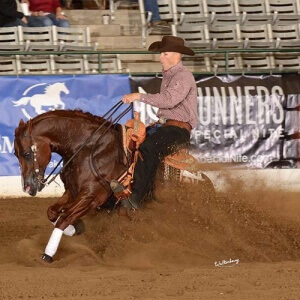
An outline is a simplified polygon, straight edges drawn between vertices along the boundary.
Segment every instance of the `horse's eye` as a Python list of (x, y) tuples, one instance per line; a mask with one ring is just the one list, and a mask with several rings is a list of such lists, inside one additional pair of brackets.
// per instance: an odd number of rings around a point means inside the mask
[(30, 152), (26, 152), (25, 154), (24, 152), (24, 157), (27, 158), (30, 156)]

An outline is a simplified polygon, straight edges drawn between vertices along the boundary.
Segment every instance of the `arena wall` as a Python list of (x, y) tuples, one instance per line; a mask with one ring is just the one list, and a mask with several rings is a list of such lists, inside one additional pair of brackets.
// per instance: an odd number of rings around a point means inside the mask
[[(210, 171), (205, 173), (212, 181), (217, 191), (222, 191), (228, 189), (230, 186), (231, 179), (241, 181), (246, 190), (255, 187), (259, 187), (271, 189), (279, 189), (283, 191), (293, 191), (297, 192), (300, 191), (300, 169), (265, 169), (263, 170), (234, 170), (218, 172), (219, 171)], [(0, 179), (0, 198), (12, 198), (30, 196), (22, 191), (21, 182), (21, 176), (2, 176)], [(63, 194), (64, 190), (63, 184), (58, 177), (57, 180), (50, 185), (45, 187), (43, 191), (37, 194), (40, 197), (59, 197)], [(182, 175), (182, 179), (186, 182), (196, 183), (200, 177), (196, 175), (185, 171)]]
[[(243, 77), (230, 77), (230, 83), (227, 77), (198, 78), (197, 83), (199, 91), (199, 114), (204, 111), (210, 111), (211, 115), (202, 116), (197, 127), (193, 132), (192, 137), (193, 154), (201, 163), (205, 163), (208, 158), (242, 158), (242, 161), (238, 161), (231, 170), (205, 172), (211, 179), (217, 190), (223, 190), (229, 186), (230, 178), (243, 181), (246, 188), (251, 188), (255, 185), (261, 185), (266, 187), (294, 191), (300, 190), (299, 151), (298, 135), (299, 127), (300, 87), (296, 83), (300, 80), (300, 75), (283, 75), (285, 76)], [(131, 78), (121, 75), (81, 75), (79, 76), (55, 76), (11, 78), (3, 77), (0, 82), (0, 110), (8, 112), (1, 117), (0, 148), (0, 197), (22, 197), (26, 195), (22, 190), (19, 168), (17, 161), (13, 154), (13, 139), (14, 131), (21, 118), (29, 119), (39, 113), (32, 104), (21, 104), (21, 99), (40, 95), (49, 94), (50, 88), (62, 84), (66, 90), (62, 90), (59, 98), (65, 109), (82, 109), (101, 116), (110, 108), (121, 99), (124, 94), (131, 92), (154, 92), (160, 88), (160, 80), (156, 78)], [(141, 111), (141, 119), (147, 124), (157, 121), (155, 108), (140, 104), (135, 105), (135, 109)], [(64, 192), (63, 184), (58, 180), (40, 192), (39, 196), (46, 197), (58, 197)], [(236, 99), (240, 100), (241, 109), (240, 120), (230, 114), (231, 110), (231, 102)], [(181, 178), (190, 182), (199, 180), (199, 176), (185, 172)], [(236, 134), (231, 136), (222, 136), (222, 132), (230, 132)], [(256, 135), (256, 128), (258, 133), (268, 131), (264, 136)], [(237, 91), (234, 95), (227, 96), (227, 92)], [(51, 108), (53, 104), (50, 100), (46, 104)], [(56, 164), (52, 163), (52, 169)], [(253, 160), (247, 158), (258, 158)], [(229, 145), (230, 140), (234, 141)], [(228, 120), (232, 121), (229, 125)]]

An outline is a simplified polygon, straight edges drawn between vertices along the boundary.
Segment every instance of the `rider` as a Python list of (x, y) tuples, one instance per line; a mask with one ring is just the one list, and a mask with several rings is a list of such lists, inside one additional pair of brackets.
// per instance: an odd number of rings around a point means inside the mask
[(183, 66), (181, 59), (183, 54), (190, 55), (195, 55), (194, 51), (184, 45), (184, 40), (178, 37), (172, 36), (163, 36), (162, 41), (158, 41), (151, 44), (148, 50), (155, 52), (160, 52), (160, 59), (163, 77), (161, 85), (160, 93), (150, 94), (133, 93), (124, 95), (122, 101), (125, 103), (130, 103), (136, 100), (152, 105), (159, 108), (157, 115), (162, 125), (152, 134), (147, 136), (145, 140), (139, 147), (140, 154), (134, 172), (132, 192), (128, 199), (123, 200), (122, 203), (125, 207), (133, 209), (139, 209), (143, 199), (151, 187), (153, 183), (160, 160), (166, 156), (175, 152), (181, 147), (187, 145), (190, 140), (190, 132), (197, 124), (197, 89), (195, 80), (192, 74), (187, 68)]

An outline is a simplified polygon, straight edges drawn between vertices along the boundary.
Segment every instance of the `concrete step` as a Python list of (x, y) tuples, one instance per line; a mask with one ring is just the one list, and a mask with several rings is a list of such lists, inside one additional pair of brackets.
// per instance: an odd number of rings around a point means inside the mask
[(129, 49), (127, 50), (136, 49), (144, 49), (142, 50), (148, 49), (149, 45), (153, 42), (156, 41), (161, 40), (162, 36), (156, 36), (152, 35), (154, 36), (148, 36), (146, 40), (146, 45), (144, 48), (142, 37), (140, 36), (126, 36), (104, 37), (94, 37), (92, 38), (92, 42), (96, 42), (100, 45), (99, 46), (98, 48), (103, 50), (106, 49), (114, 50)]
[(94, 37), (91, 39), (93, 42), (97, 42), (100, 46), (97, 48), (104, 50), (104, 49), (108, 50), (119, 50), (130, 49), (134, 48), (137, 49), (141, 49), (143, 48), (141, 36), (116, 36), (114, 37)]
[(148, 49), (148, 47), (154, 42), (163, 40), (162, 39), (163, 35), (149, 35), (146, 40), (146, 43), (145, 48)]
[(140, 22), (135, 24), (127, 25), (121, 25), (121, 31), (122, 35), (129, 36), (136, 35), (140, 35), (142, 34), (142, 30)]
[(91, 37), (115, 36), (125, 35), (123, 36), (141, 35), (141, 29), (140, 25), (134, 27), (128, 26), (122, 26), (118, 24), (113, 24), (105, 25), (99, 24), (95, 25), (87, 24), (85, 25), (72, 25), (73, 28), (77, 28), (88, 27), (90, 28)]
[[(66, 10), (65, 13), (69, 20), (72, 25), (84, 25), (88, 24), (99, 25), (103, 24), (103, 20), (102, 16), (105, 15), (110, 14), (110, 10), (87, 10), (83, 9), (81, 10)], [(140, 24), (141, 23), (139, 11), (129, 10), (116, 10), (115, 13), (115, 20), (110, 20), (110, 24), (117, 24), (131, 26), (136, 24), (136, 23)]]
[(122, 35), (121, 30), (121, 26), (116, 24), (117, 25), (108, 24), (110, 25), (92, 25), (88, 24), (90, 25), (72, 25), (72, 27), (76, 28), (89, 27), (90, 29), (91, 37), (97, 37), (101, 36), (105, 37), (109, 36), (113, 37), (114, 36), (118, 36)]

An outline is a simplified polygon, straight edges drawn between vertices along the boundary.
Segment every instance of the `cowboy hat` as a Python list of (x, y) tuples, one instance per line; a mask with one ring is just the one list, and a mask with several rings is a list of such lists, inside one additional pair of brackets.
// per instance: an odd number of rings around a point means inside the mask
[(158, 41), (151, 44), (148, 49), (149, 51), (158, 52), (177, 52), (183, 54), (191, 55), (195, 55), (194, 51), (188, 47), (184, 46), (184, 40), (181, 38), (173, 36), (163, 36), (162, 41)]

